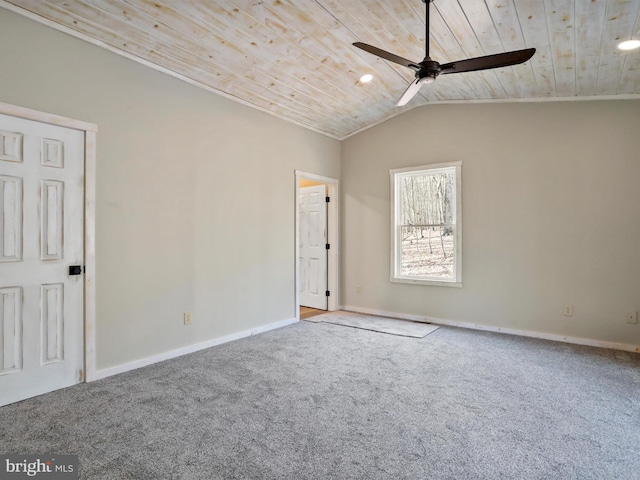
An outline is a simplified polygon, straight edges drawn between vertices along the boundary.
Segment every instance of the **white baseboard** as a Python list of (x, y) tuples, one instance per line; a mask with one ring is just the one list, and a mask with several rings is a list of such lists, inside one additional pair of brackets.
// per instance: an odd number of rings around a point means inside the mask
[(425, 316), (384, 311), (374, 309), (345, 305), (341, 309), (371, 315), (391, 317), (420, 322), (478, 330), (494, 332), (568, 343), (589, 346), (619, 350), (640, 353), (640, 346), (576, 337), (514, 329), (466, 322), (448, 320)]
[(203, 342), (158, 354), (131, 362), (96, 371), (92, 378), (87, 378), (87, 382), (90, 382), (139, 368), (170, 359), (236, 340), (283, 327), (298, 322), (297, 318), (293, 318), (273, 323), (252, 329), (243, 331), (222, 337), (213, 339)]

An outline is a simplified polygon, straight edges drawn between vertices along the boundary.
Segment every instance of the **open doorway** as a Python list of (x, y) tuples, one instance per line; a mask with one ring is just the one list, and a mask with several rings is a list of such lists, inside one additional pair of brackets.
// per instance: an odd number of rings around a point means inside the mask
[(305, 319), (323, 312), (338, 310), (338, 180), (304, 172), (295, 171), (296, 208), (295, 217), (296, 300), (295, 309), (297, 319)]

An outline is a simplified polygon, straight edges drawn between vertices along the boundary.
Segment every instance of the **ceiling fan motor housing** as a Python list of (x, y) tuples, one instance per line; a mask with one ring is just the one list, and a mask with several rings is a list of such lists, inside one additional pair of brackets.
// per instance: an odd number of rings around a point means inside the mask
[(426, 58), (419, 64), (420, 68), (416, 73), (416, 77), (421, 79), (427, 77), (434, 79), (439, 75), (441, 70), (439, 62), (435, 61), (430, 58)]

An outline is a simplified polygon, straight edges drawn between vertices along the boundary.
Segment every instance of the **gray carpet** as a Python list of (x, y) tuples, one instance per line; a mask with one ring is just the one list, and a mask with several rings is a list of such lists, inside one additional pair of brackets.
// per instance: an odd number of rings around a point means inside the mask
[(640, 478), (640, 355), (447, 327), (421, 339), (387, 335), (323, 323), (303, 322), (89, 384), (83, 384), (0, 409), (0, 452), (79, 454), (82, 479), (198, 479), (395, 479), (588, 479), (607, 480)]
[(417, 338), (422, 338), (438, 329), (439, 326), (426, 323), (417, 322), (385, 317), (369, 315), (345, 311), (334, 311), (312, 317), (306, 320), (316, 323), (321, 322), (354, 328), (358, 328), (382, 333)]

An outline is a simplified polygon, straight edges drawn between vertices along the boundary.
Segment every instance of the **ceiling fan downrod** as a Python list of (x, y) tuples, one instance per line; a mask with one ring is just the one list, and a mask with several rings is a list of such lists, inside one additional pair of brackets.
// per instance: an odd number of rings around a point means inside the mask
[(429, 59), (429, 36), (430, 14), (430, 3), (434, 0), (422, 0), (425, 5), (425, 60)]

